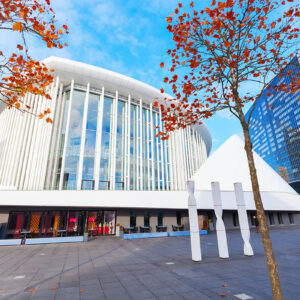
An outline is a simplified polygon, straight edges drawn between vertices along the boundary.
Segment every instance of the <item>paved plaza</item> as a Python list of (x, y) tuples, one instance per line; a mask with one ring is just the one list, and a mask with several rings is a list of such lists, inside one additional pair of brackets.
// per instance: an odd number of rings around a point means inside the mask
[[(190, 242), (189, 237), (160, 238), (133, 240), (121, 240), (116, 237), (100, 237), (86, 243), (68, 244), (9, 246), (0, 248), (0, 261), (1, 265), (0, 284), (0, 299), (43, 299), (47, 300), (72, 299), (105, 299), (110, 300), (117, 299), (121, 300), (134, 299), (168, 299), (172, 300), (183, 299), (199, 299), (203, 300), (214, 299), (240, 299), (233, 295), (245, 294), (255, 299), (272, 299), (271, 292), (260, 235), (252, 231), (251, 240), (255, 253), (255, 257), (243, 257), (242, 240), (239, 231), (232, 231), (228, 233), (230, 260), (222, 260), (217, 257), (217, 246), (215, 232), (201, 238), (203, 261), (199, 263), (192, 262), (190, 258)], [(284, 299), (289, 300), (300, 299), (300, 227), (285, 229), (274, 229), (270, 231), (278, 263)]]

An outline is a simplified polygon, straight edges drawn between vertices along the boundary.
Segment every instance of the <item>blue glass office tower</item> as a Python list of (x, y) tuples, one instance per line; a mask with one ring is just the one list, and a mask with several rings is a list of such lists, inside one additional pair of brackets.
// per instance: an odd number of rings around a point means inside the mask
[[(255, 108), (252, 114), (249, 126), (251, 139), (253, 144), (253, 149), (300, 194), (300, 90), (295, 93), (278, 92), (272, 93), (273, 86), (283, 83), (288, 83), (292, 78), (299, 77), (300, 68), (299, 57), (294, 57), (281, 75), (276, 76), (270, 84), (270, 89), (265, 89), (261, 96), (257, 101)], [(246, 114), (247, 120), (252, 109), (252, 106)], [(291, 77), (286, 75), (289, 70), (293, 71)]]

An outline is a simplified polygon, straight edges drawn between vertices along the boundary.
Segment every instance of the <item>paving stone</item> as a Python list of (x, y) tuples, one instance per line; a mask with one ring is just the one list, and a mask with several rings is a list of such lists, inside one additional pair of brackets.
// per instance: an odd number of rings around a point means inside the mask
[[(251, 233), (251, 242), (256, 256), (250, 257), (244, 257), (242, 239), (239, 231), (228, 231), (227, 237), (229, 248), (230, 260), (219, 259), (215, 232), (205, 236), (201, 236), (201, 242), (203, 261), (196, 263), (191, 260), (189, 237), (160, 238), (143, 240), (121, 240), (117, 238), (108, 238), (102, 237), (91, 240), (87, 243), (25, 246), (0, 247), (0, 300), (23, 299), (53, 299), (72, 299), (135, 299), (199, 299), (203, 300), (212, 299), (220, 299), (219, 292), (227, 293), (226, 299), (238, 300), (234, 295), (245, 293), (255, 299), (272, 300), (272, 294), (260, 235)], [(300, 227), (296, 227), (270, 230), (273, 247), (277, 261), (284, 299), (300, 300), (299, 290), (300, 248)], [(24, 292), (30, 289), (37, 289), (34, 293)], [(13, 279), (17, 276), (26, 276), (22, 278)], [(57, 287), (52, 292), (50, 287)], [(170, 261), (173, 265), (166, 265)]]

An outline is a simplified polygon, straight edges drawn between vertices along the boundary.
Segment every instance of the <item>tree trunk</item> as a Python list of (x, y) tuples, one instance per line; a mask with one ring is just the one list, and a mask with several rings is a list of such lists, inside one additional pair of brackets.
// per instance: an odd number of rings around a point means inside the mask
[(252, 148), (252, 144), (250, 139), (249, 130), (247, 124), (240, 120), (242, 124), (245, 141), (245, 149), (247, 156), (250, 174), (251, 180), (254, 199), (257, 213), (257, 217), (259, 222), (262, 239), (263, 242), (266, 259), (272, 290), (274, 300), (283, 300), (282, 296), (279, 277), (278, 274), (277, 265), (274, 254), (272, 248), (272, 243), (270, 238), (264, 209), (260, 194), (259, 186), (258, 181), (254, 160)]

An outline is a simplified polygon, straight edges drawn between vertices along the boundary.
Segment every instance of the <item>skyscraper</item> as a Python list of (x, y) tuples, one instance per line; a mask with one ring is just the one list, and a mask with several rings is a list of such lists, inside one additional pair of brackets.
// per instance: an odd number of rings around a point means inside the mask
[[(300, 194), (300, 89), (293, 94), (284, 91), (278, 92), (274, 92), (274, 85), (287, 84), (293, 78), (299, 77), (300, 71), (299, 56), (292, 59), (283, 72), (275, 77), (269, 85), (269, 89), (265, 89), (256, 104), (249, 124), (250, 134), (253, 145), (253, 149)], [(253, 105), (246, 114), (247, 120), (253, 108)], [(290, 75), (286, 75), (289, 71), (293, 71)]]

